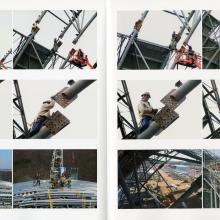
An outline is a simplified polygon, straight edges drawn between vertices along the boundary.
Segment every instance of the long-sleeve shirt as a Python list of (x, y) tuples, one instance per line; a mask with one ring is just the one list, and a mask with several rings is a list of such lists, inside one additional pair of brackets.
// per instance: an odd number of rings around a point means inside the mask
[(150, 106), (150, 102), (146, 101), (148, 102), (145, 102), (141, 100), (139, 104), (138, 105), (138, 112), (141, 119), (145, 116), (149, 116), (153, 118), (154, 116), (154, 114), (152, 112), (153, 109), (151, 105)]
[(49, 103), (43, 103), (37, 116), (37, 117), (42, 116), (44, 116), (49, 117), (50, 115), (50, 109), (52, 109), (54, 107), (55, 103), (55, 101), (54, 100), (50, 100)]

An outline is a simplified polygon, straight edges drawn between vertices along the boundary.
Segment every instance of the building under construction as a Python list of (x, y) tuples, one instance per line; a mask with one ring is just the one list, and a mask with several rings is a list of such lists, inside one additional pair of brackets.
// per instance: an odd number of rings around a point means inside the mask
[(202, 154), (201, 150), (120, 150), (118, 153), (118, 207), (122, 209), (130, 208), (134, 209), (161, 208), (202, 208), (202, 169), (201, 165), (202, 159)]
[(204, 150), (203, 157), (203, 207), (206, 208), (220, 208), (220, 150)]
[(207, 10), (202, 12), (202, 23), (203, 29), (202, 27), (203, 51), (203, 69), (220, 69), (220, 18), (220, 11), (215, 11)]
[(211, 81), (203, 81), (203, 86), (202, 84), (203, 90), (203, 108), (204, 112), (203, 121), (203, 131), (204, 135), (203, 135), (205, 139), (216, 139), (220, 138), (220, 107), (219, 88), (219, 81), (213, 80), (209, 80)]
[(11, 150), (2, 150), (1, 148), (0, 153), (0, 209), (4, 208), (11, 208), (12, 206), (12, 172), (11, 168), (12, 160)]
[(71, 69), (75, 68), (80, 69), (93, 69), (97, 67), (96, 54), (96, 39), (97, 35), (96, 26), (97, 11), (75, 10), (66, 10), (60, 11), (44, 10), (42, 11), (14, 11), (13, 48), (13, 69)]
[[(118, 130), (119, 134), (122, 139), (149, 139), (159, 135), (167, 129), (171, 129), (170, 128), (174, 122), (175, 123), (181, 115), (178, 114), (175, 110), (181, 106), (188, 97), (187, 96), (202, 82), (198, 80), (189, 80), (184, 82), (178, 81), (173, 83), (173, 88), (171, 87), (169, 92), (159, 99), (162, 104), (162, 106), (150, 120), (149, 126), (143, 129), (142, 128), (136, 117), (137, 115), (137, 110), (133, 106), (130, 90), (134, 89), (131, 91), (137, 93), (137, 87), (141, 86), (135, 80), (134, 85), (138, 85), (137, 86), (135, 91), (134, 88), (128, 88), (126, 81), (122, 80), (120, 83), (120, 87), (118, 86), (117, 96), (118, 108)], [(196, 111), (195, 114), (198, 118), (198, 123), (200, 123), (201, 118), (198, 115)], [(197, 129), (199, 137), (201, 136), (199, 130), (201, 125), (199, 124)], [(180, 126), (180, 131), (182, 131), (184, 125)], [(149, 88), (149, 86), (147, 87), (147, 81), (145, 87)], [(186, 120), (191, 120), (187, 117)], [(196, 105), (194, 109), (199, 106)], [(183, 114), (187, 114), (184, 111)], [(156, 89), (156, 90), (158, 94), (158, 90)], [(187, 105), (184, 106), (187, 108)], [(139, 95), (141, 96), (141, 92)], [(193, 120), (195, 121), (195, 117)], [(187, 124), (188, 129), (188, 121)]]
[(55, 150), (22, 150), (14, 151), (14, 171), (13, 204), (14, 208), (97, 208), (97, 202), (97, 158), (95, 150), (63, 150), (57, 149)]
[[(14, 139), (41, 139), (52, 138), (62, 132), (63, 135), (68, 138), (73, 137), (78, 134), (83, 137), (87, 131), (87, 138), (96, 134), (96, 123), (96, 93), (95, 80), (80, 80), (78, 81), (70, 80), (66, 82), (60, 81), (50, 81), (51, 85), (48, 87), (49, 83), (40, 81), (30, 81), (26, 82), (22, 81), (18, 82), (16, 79), (14, 82), (14, 90), (13, 105), (14, 109), (13, 114), (14, 115), (13, 122), (13, 135)], [(31, 85), (35, 86), (38, 84), (41, 88), (41, 92), (34, 90), (30, 91)], [(81, 125), (82, 125), (87, 117), (87, 127), (83, 129)], [(88, 99), (93, 101), (88, 109)], [(66, 112), (72, 118), (68, 118), (62, 111)], [(24, 100), (24, 96), (28, 100), (27, 104)], [(92, 118), (88, 114), (88, 110), (93, 116)], [(38, 104), (37, 101), (38, 97), (43, 97), (38, 100)], [(74, 109), (70, 107), (75, 104)], [(75, 122), (71, 125), (71, 120)], [(68, 131), (65, 135), (65, 130)], [(21, 94), (23, 90), (25, 93)], [(31, 97), (37, 97), (34, 99)], [(92, 127), (92, 129), (88, 128)]]
[(12, 28), (12, 12), (10, 11), (4, 11), (0, 10), (0, 27), (2, 31), (1, 32), (0, 54), (0, 70), (4, 70), (11, 69), (13, 68), (12, 63), (12, 32), (11, 34)]
[[(118, 59), (117, 65), (119, 70), (134, 69), (187, 69), (185, 68), (194, 69), (201, 69), (201, 52), (202, 45), (200, 45), (201, 37), (201, 11), (190, 11), (178, 10), (166, 11), (153, 11), (133, 12), (118, 12), (118, 25), (119, 27), (117, 35), (118, 41), (117, 55)], [(130, 31), (127, 31), (127, 34), (121, 33), (121, 29), (125, 31), (124, 27), (130, 28)], [(134, 17), (133, 25), (128, 23), (130, 17)], [(140, 13), (138, 20), (137, 18), (136, 13)], [(123, 18), (123, 13), (126, 14)]]

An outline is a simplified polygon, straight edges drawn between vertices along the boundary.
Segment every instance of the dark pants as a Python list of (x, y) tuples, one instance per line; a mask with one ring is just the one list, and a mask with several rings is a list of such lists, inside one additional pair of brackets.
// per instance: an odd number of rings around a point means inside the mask
[(141, 119), (141, 123), (140, 132), (142, 132), (149, 127), (149, 125), (152, 119), (150, 116), (145, 116)]
[(29, 136), (30, 137), (34, 135), (39, 132), (39, 131), (44, 124), (47, 119), (47, 117), (45, 116), (40, 116), (40, 118), (39, 116), (35, 122), (34, 122), (30, 131)]

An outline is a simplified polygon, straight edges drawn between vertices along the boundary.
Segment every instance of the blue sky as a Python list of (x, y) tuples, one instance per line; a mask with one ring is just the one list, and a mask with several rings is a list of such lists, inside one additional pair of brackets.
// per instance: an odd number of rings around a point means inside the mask
[(0, 150), (0, 170), (5, 169), (11, 169), (12, 167), (12, 150)]

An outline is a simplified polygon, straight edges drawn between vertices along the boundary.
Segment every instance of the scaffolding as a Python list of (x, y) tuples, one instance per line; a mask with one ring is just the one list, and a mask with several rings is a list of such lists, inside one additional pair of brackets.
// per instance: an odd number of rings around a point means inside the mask
[[(142, 27), (144, 22), (148, 17), (148, 15), (152, 12), (148, 11), (144, 11), (141, 16), (141, 18), (137, 21), (135, 23), (133, 30), (130, 35), (126, 35), (122, 33), (117, 33), (118, 43), (117, 53), (118, 61), (118, 69), (172, 69), (176, 69), (180, 66), (193, 69), (195, 68), (200, 69), (201, 67), (201, 55), (190, 49), (186, 49), (185, 52), (187, 55), (185, 58), (178, 48), (189, 46), (189, 42), (195, 31), (198, 27), (201, 20), (201, 16), (200, 11), (190, 11), (187, 16), (184, 11), (172, 11), (162, 11), (164, 12), (176, 17), (176, 18), (180, 23), (181, 27), (177, 34), (175, 31), (169, 35), (172, 36), (170, 44), (165, 46), (157, 44), (153, 42), (146, 41), (137, 37)], [(183, 41), (181, 46), (178, 44)], [(193, 53), (193, 56), (190, 56), (190, 53)]]
[[(202, 155), (200, 150), (126, 150), (118, 152), (118, 207), (122, 208), (202, 208), (202, 182), (201, 167)], [(178, 171), (178, 166), (188, 169), (183, 172), (182, 170)], [(183, 187), (180, 186), (185, 183), (188, 183)], [(172, 176), (172, 181), (167, 178)], [(178, 183), (174, 184), (176, 179)]]
[[(62, 40), (69, 31), (73, 36), (76, 35), (72, 41), (74, 47), (92, 23), (97, 18), (97, 12), (91, 15), (87, 15), (87, 11), (83, 10), (64, 10), (62, 17), (55, 12), (57, 11), (43, 10), (40, 14), (34, 23), (31, 29), (31, 33), (27, 36), (17, 30), (13, 30), (14, 45), (13, 56), (13, 69), (18, 69), (71, 69), (75, 67), (82, 69), (83, 67), (78, 66), (74, 65), (71, 61), (71, 51), (75, 48), (70, 48), (66, 53), (65, 57), (59, 54), (59, 50), (63, 44)], [(40, 44), (35, 41), (35, 37), (40, 31), (40, 24), (46, 16), (50, 16), (60, 22), (65, 26), (59, 35), (54, 37), (51, 42), (53, 46), (50, 49)], [(97, 67), (96, 61), (92, 66), (87, 59), (86, 67), (87, 66), (92, 69)], [(89, 18), (87, 19), (84, 18), (89, 16)], [(83, 49), (86, 50), (86, 48)]]

